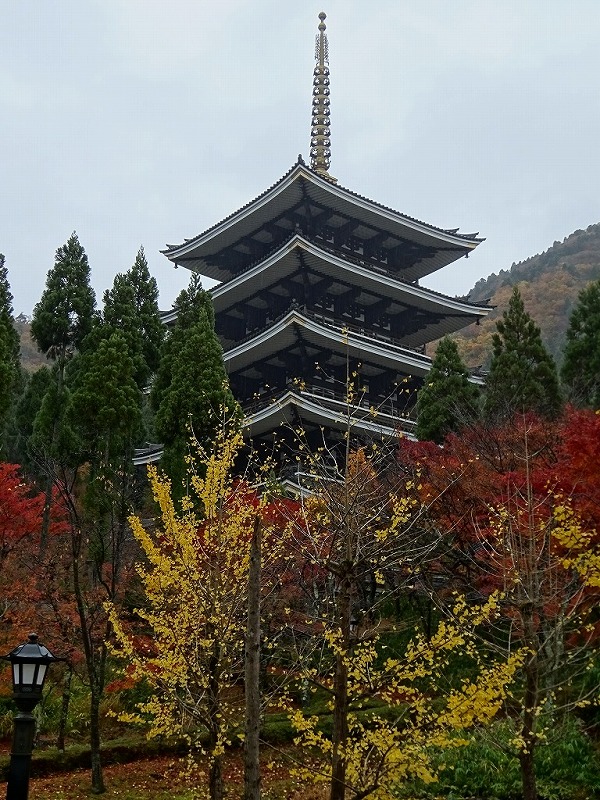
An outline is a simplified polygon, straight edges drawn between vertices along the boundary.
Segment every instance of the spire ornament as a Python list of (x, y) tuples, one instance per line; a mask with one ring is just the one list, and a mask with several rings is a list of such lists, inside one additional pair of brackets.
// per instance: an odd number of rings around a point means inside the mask
[(319, 15), (320, 22), (318, 28), (319, 32), (316, 36), (315, 53), (315, 59), (316, 63), (313, 74), (313, 90), (310, 157), (311, 168), (321, 176), (333, 183), (337, 180), (328, 174), (331, 154), (330, 145), (330, 121), (329, 56), (325, 22), (326, 14), (322, 11)]

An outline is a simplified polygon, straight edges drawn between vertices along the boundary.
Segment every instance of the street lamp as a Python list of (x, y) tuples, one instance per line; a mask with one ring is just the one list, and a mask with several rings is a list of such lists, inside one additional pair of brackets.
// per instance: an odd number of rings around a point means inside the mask
[(49, 665), (62, 659), (56, 657), (45, 647), (39, 644), (37, 634), (30, 633), (27, 642), (20, 645), (1, 658), (10, 661), (12, 667), (13, 697), (18, 710), (14, 720), (14, 729), (6, 796), (7, 800), (27, 800), (28, 795), (30, 766), (35, 730), (35, 720), (32, 712), (42, 696), (42, 691), (47, 671)]

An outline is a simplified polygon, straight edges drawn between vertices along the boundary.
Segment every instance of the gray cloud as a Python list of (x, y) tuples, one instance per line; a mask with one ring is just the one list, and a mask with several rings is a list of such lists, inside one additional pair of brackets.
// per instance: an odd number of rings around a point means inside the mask
[(175, 271), (158, 250), (201, 232), (267, 188), (293, 164), (298, 153), (308, 156), (313, 46), (318, 11), (327, 11), (332, 75), (332, 172), (342, 185), (431, 224), (479, 232), (487, 239), (472, 256), (430, 278), (427, 285), (449, 294), (463, 294), (480, 278), (544, 249), (573, 230), (600, 221), (598, 193), (600, 166), (596, 152), (600, 122), (598, 99), (600, 7), (596, 0), (502, 0), (422, 0), (419, 4), (389, 0), (367, 3), (348, 0), (313, 1), (231, 0), (217, 4), (190, 0), (58, 0), (53, 4), (25, 0), (4, 6), (0, 53), (0, 100), (4, 114), (0, 135), (0, 251), (5, 253), (17, 311), (32, 312), (57, 249), (75, 229), (89, 256), (98, 297), (118, 272), (128, 269), (142, 243), (161, 290), (161, 306), (168, 307), (189, 278), (183, 270)]

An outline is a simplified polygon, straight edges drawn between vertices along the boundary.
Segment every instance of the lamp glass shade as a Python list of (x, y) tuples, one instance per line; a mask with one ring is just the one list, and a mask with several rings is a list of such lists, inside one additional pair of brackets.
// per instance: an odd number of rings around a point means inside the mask
[(47, 670), (49, 664), (59, 660), (44, 646), (38, 644), (37, 635), (30, 634), (28, 642), (16, 648), (3, 658), (10, 661), (12, 666), (13, 687), (14, 693), (27, 694), (41, 694)]

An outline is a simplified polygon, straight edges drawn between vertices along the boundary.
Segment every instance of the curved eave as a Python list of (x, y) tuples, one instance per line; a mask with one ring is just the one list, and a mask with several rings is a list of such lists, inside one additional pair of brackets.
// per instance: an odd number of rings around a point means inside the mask
[(142, 466), (157, 463), (161, 458), (163, 454), (163, 445), (158, 445), (156, 446), (147, 448), (143, 448), (136, 450), (133, 459), (134, 466)]
[(347, 353), (352, 357), (409, 374), (422, 377), (428, 373), (431, 366), (431, 359), (384, 340), (376, 340), (368, 336), (350, 331), (345, 332), (322, 324), (305, 316), (300, 311), (292, 310), (282, 318), (250, 339), (232, 347), (224, 353), (225, 366), (230, 375), (254, 363), (298, 342), (300, 331), (303, 339), (320, 348), (331, 350), (345, 357)]
[(314, 426), (345, 432), (350, 427), (351, 434), (375, 436), (379, 438), (390, 438), (398, 436), (406, 421), (400, 419), (396, 420), (384, 414), (385, 419), (370, 416), (367, 412), (358, 408), (349, 425), (347, 414), (325, 406), (309, 397), (290, 390), (280, 398), (247, 416), (243, 424), (249, 436), (256, 437), (275, 430), (279, 427), (296, 424), (298, 415), (303, 423), (309, 423)]
[(442, 314), (452, 318), (439, 324), (440, 331), (433, 330), (436, 326), (428, 326), (426, 334), (422, 334), (420, 341), (414, 341), (414, 347), (460, 329), (471, 323), (486, 317), (492, 309), (440, 294), (424, 287), (398, 280), (385, 273), (377, 271), (370, 266), (348, 261), (328, 252), (300, 235), (295, 235), (291, 240), (270, 256), (241, 275), (210, 290), (216, 314), (221, 313), (244, 301), (259, 289), (264, 290), (277, 285), (281, 280), (297, 271), (299, 253), (303, 252), (308, 268), (317, 274), (334, 278), (350, 286), (357, 286), (379, 297), (386, 297), (406, 306), (414, 307), (433, 314)]
[(438, 228), (409, 217), (324, 179), (303, 164), (297, 164), (268, 190), (228, 217), (194, 238), (177, 245), (171, 245), (161, 252), (175, 264), (185, 267), (218, 281), (228, 280), (230, 273), (212, 262), (212, 257), (233, 245), (243, 237), (250, 235), (295, 206), (307, 196), (316, 203), (372, 227), (387, 231), (389, 235), (435, 249), (437, 254), (420, 262), (411, 272), (409, 280), (416, 280), (449, 264), (471, 251), (483, 240), (475, 235), (463, 234)]

